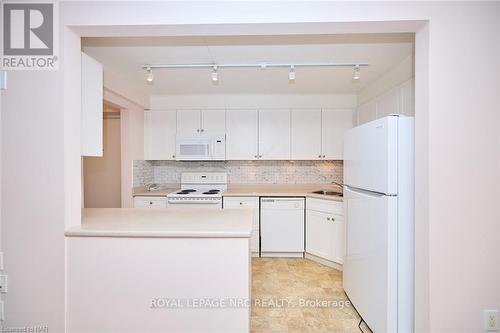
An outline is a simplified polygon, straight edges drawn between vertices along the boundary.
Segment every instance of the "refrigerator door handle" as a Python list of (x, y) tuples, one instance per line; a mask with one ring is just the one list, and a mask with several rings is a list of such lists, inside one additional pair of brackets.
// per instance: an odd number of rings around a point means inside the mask
[(375, 197), (388, 196), (397, 196), (395, 195), (386, 195), (388, 194), (372, 191), (366, 190), (350, 186), (346, 185), (344, 185), (345, 189), (349, 190), (349, 191), (357, 193), (363, 195)]

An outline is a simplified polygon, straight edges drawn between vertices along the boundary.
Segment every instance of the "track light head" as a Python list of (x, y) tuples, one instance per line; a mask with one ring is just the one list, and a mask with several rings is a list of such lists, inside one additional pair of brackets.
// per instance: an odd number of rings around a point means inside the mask
[(146, 81), (151, 83), (152, 81), (153, 83), (154, 77), (153, 72), (151, 67), (148, 67), (147, 70), (147, 74)]
[(360, 78), (360, 67), (359, 65), (355, 65), (354, 67), (353, 78), (354, 81), (358, 81)]
[(291, 65), (290, 68), (289, 75), (288, 77), (290, 82), (294, 82), (295, 80), (295, 74), (294, 65)]
[(218, 77), (217, 66), (213, 66), (213, 70), (211, 74), (211, 79), (214, 84), (218, 83)]

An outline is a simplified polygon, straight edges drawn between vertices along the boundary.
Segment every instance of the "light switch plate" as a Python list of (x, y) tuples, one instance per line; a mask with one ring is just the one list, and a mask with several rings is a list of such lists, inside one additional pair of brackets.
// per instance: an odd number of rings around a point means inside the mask
[(484, 331), (489, 332), (494, 332), (498, 331), (498, 310), (496, 309), (491, 309), (487, 310), (484, 310)]

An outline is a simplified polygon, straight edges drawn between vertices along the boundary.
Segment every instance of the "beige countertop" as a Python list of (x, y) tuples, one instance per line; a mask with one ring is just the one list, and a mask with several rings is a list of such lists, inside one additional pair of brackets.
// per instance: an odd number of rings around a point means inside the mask
[(284, 196), (300, 196), (338, 201), (343, 201), (341, 197), (324, 195), (311, 193), (312, 191), (322, 190), (341, 191), (338, 186), (330, 184), (254, 184), (229, 184), (227, 190), (222, 195), (226, 197), (235, 196), (267, 196), (271, 197)]
[[(310, 193), (319, 190), (327, 190), (338, 191), (340, 190), (338, 186), (330, 184), (228, 184), (228, 190), (222, 194), (226, 197), (237, 196), (270, 196), (274, 197), (281, 196), (299, 196), (337, 201), (343, 202), (342, 197), (324, 195)], [(148, 191), (143, 187), (137, 187), (133, 189), (133, 196), (166, 196), (167, 194), (180, 189), (180, 185), (169, 184), (163, 186), (158, 190), (152, 191)]]
[(180, 184), (163, 184), (158, 190), (154, 190), (148, 191), (144, 186), (138, 187), (134, 187), (132, 193), (133, 196), (165, 196), (170, 193), (180, 189)]
[(253, 211), (249, 209), (200, 210), (196, 209), (186, 210), (179, 209), (123, 208), (87, 208), (82, 210), (82, 221), (81, 225), (66, 230), (65, 235), (69, 237), (146, 237), (169, 238), (250, 238), (252, 230)]

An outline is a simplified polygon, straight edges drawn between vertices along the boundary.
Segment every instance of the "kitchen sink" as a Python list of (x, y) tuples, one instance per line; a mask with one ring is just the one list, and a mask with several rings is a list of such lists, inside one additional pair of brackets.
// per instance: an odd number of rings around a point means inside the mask
[(318, 194), (332, 196), (337, 196), (342, 197), (343, 195), (343, 193), (342, 192), (327, 190), (317, 190), (319, 191), (314, 191), (311, 193)]

